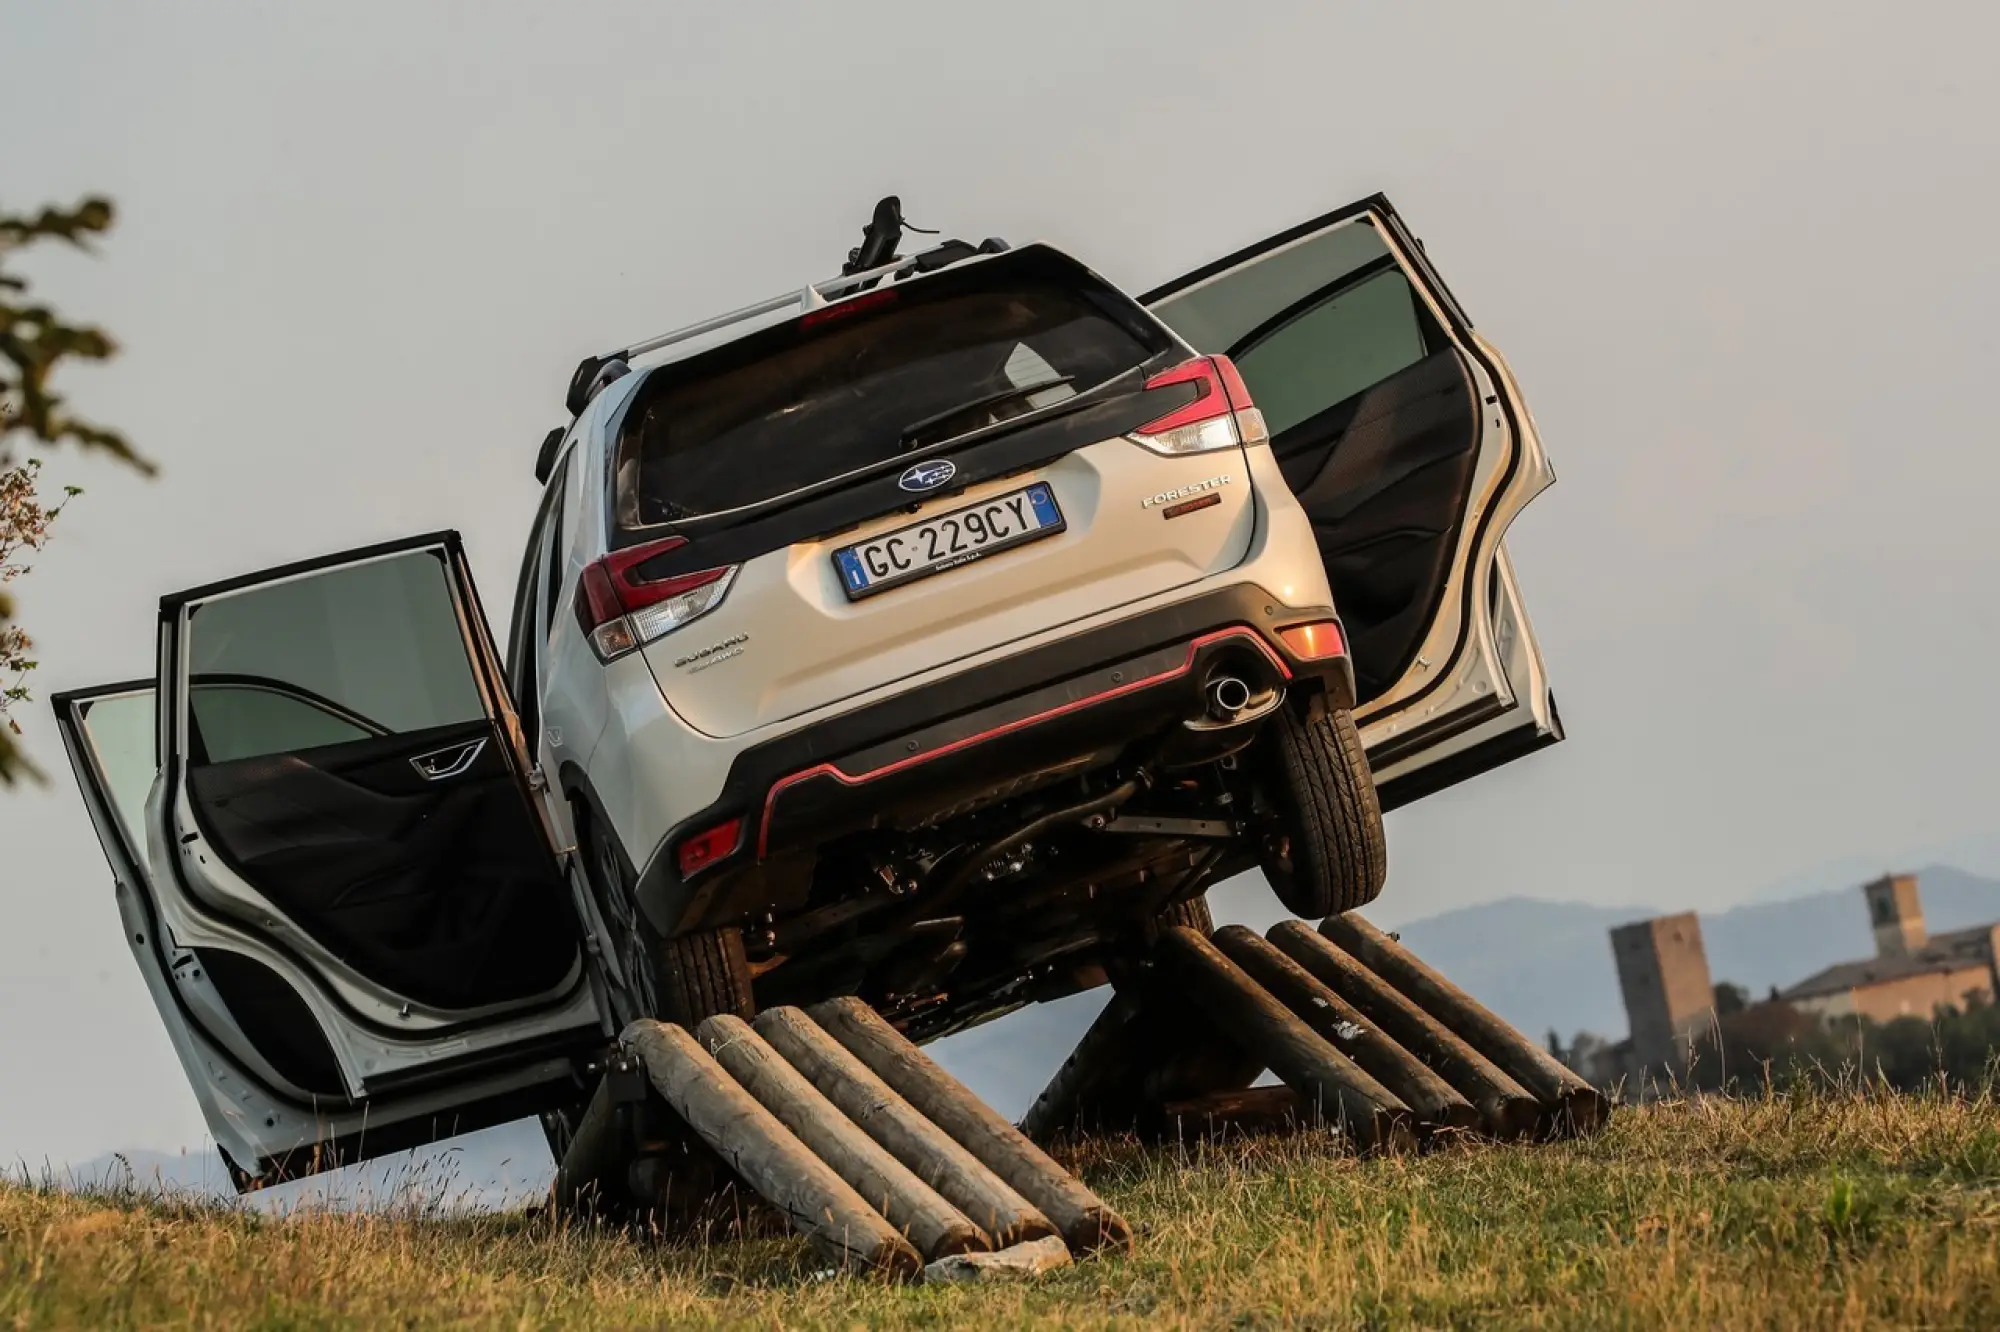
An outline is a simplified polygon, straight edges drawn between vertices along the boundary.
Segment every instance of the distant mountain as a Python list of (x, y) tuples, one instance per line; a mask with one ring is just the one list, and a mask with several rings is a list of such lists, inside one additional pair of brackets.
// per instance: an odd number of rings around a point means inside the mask
[[(1734, 981), (1760, 996), (1773, 985), (1784, 987), (1834, 963), (1873, 956), (1876, 948), (1860, 888), (1863, 881), (1879, 874), (1879, 869), (1845, 887), (1788, 901), (1748, 905), (1701, 920), (1711, 973), (1717, 981)], [(1917, 872), (1926, 926), (1933, 933), (1967, 928), (2000, 920), (2000, 880), (1975, 875), (1950, 865), (1931, 865)]]
[(1458, 986), (1538, 1041), (1552, 1028), (1567, 1040), (1578, 1029), (1623, 1033), (1623, 1009), (1607, 933), (1615, 926), (1660, 914), (1646, 907), (1605, 907), (1516, 897), (1458, 910), (1406, 924), (1397, 931), (1403, 944)]
[[(1399, 930), (1404, 944), (1513, 1024), (1538, 1038), (1553, 1028), (1566, 1038), (1582, 1029), (1617, 1038), (1628, 1030), (1607, 933), (1614, 926), (1660, 913), (1642, 908), (1621, 909), (1513, 898), (1412, 922)], [(1841, 887), (1785, 901), (1755, 903), (1700, 917), (1712, 978), (1743, 985), (1756, 998), (1773, 986), (1786, 986), (1834, 963), (1873, 955), (1874, 946), (1860, 887), (1874, 869)], [(1942, 864), (1918, 872), (1927, 928), (1938, 933), (2000, 920), (2000, 882)]]
[(1746, 894), (1740, 904), (1756, 904), (1787, 901), (1858, 886), (1884, 874), (1912, 865), (1947, 866), (1979, 878), (2000, 879), (2000, 833), (1987, 833), (1905, 848), (1890, 855), (1855, 855), (1797, 871)]

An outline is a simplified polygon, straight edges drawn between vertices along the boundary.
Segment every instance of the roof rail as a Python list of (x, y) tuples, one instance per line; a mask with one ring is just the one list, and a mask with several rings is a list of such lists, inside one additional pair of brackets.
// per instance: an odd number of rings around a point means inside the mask
[(965, 258), (1006, 251), (1008, 244), (995, 238), (975, 246), (962, 241), (948, 241), (915, 255), (897, 256), (883, 264), (849, 274), (839, 274), (792, 291), (640, 341), (602, 355), (584, 359), (572, 377), (566, 404), (573, 416), (580, 415), (593, 395), (600, 369), (613, 361), (626, 362), (681, 342), (791, 307), (806, 312), (829, 304), (831, 299), (874, 284), (888, 276), (906, 277), (920, 275)]
[(599, 356), (585, 357), (572, 375), (565, 402), (572, 416), (580, 416), (595, 394), (601, 369), (612, 362), (625, 362), (693, 338), (794, 306), (803, 312), (830, 304), (829, 298), (870, 283), (909, 265), (909, 258), (897, 258), (888, 263), (852, 274), (839, 275), (809, 284), (802, 289), (771, 298), (637, 342)]
[(633, 344), (609, 356), (629, 360), (694, 337), (795, 305), (803, 312), (827, 305), (830, 297), (866, 285), (907, 265), (911, 260), (899, 257), (883, 265), (847, 275), (839, 275), (809, 284), (802, 289), (777, 296)]

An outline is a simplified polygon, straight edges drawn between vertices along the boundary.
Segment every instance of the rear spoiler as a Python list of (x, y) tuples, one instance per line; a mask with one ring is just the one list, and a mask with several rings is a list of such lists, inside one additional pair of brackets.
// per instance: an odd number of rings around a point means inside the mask
[[(598, 389), (622, 375), (631, 360), (681, 342), (794, 306), (803, 313), (830, 304), (835, 298), (851, 295), (886, 278), (894, 281), (932, 272), (965, 259), (1003, 252), (1010, 248), (1005, 240), (990, 238), (975, 246), (961, 240), (950, 240), (910, 257), (891, 256), (884, 262), (840, 274), (752, 304), (600, 355), (585, 358), (574, 371), (566, 395), (566, 406), (573, 417), (581, 415)], [(904, 224), (894, 196), (878, 203), (873, 221), (864, 231), (864, 244), (850, 254), (850, 266), (894, 246)]]

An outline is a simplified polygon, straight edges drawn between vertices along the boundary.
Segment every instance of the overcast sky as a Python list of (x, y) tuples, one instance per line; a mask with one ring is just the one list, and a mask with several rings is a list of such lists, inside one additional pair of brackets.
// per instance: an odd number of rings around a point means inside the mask
[[(1057, 241), (1134, 290), (1378, 188), (1395, 198), (1479, 325), (1510, 356), (1561, 478), (1508, 537), (1572, 738), (1553, 750), (1391, 817), (1390, 922), (1510, 894), (1670, 906), (1723, 904), (1817, 863), (1875, 863), (1964, 842), (1971, 869), (1996, 841), (1993, 501), (2000, 465), (1993, 396), (2000, 209), (2000, 13), (1991, 6), (1687, 3), (1672, 6), (1136, 3), (949, 5), (96, 4), (0, 1), (0, 206), (111, 194), (122, 220), (99, 258), (37, 261), (38, 290), (119, 335), (123, 356), (60, 385), (163, 466), (155, 482), (56, 454), (49, 479), (87, 486), (19, 597), (50, 690), (151, 673), (155, 599), (183, 585), (421, 529), (463, 529), (492, 614), (503, 617), (535, 492), (531, 461), (579, 357), (833, 272), (878, 195), (900, 192), (911, 220), (962, 236)], [(117, 931), (107, 874), (39, 701), (25, 741), (57, 779), (44, 790), (0, 794), (0, 1154), (37, 1160), (200, 1141), (202, 1127)]]

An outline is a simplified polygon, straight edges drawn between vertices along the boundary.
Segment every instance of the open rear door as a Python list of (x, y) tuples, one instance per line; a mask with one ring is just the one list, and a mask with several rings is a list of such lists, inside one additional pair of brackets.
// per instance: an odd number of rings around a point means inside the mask
[(1524, 403), (1501, 356), (1478, 335), (1388, 201), (1377, 195), (1255, 244), (1148, 293), (1142, 301), (1199, 351), (1232, 356), (1268, 425), (1280, 469), (1311, 520), (1356, 666), (1359, 724), (1384, 807), (1395, 807), (1560, 740), (1561, 726), (1502, 537), (1516, 514), (1554, 479)]
[(600, 1047), (608, 1030), (581, 940), (568, 860), (553, 844), (457, 536), (446, 532), (271, 570), (163, 600), (159, 678), (58, 695), (55, 710), (79, 785), (115, 876), (122, 926), (209, 1124), (240, 1183), (306, 1174), (571, 1103), (577, 1096), (576, 1062)]

